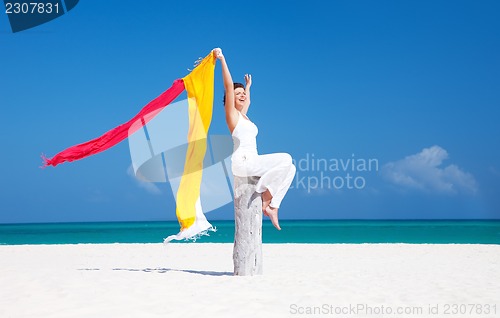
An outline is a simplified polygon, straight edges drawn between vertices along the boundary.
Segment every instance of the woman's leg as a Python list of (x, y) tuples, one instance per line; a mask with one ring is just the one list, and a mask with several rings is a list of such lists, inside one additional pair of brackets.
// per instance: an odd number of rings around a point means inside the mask
[(262, 193), (263, 205), (263, 213), (271, 218), (273, 225), (278, 229), (280, 229), (278, 218), (278, 209), (293, 179), (296, 170), (290, 155), (285, 153), (277, 153), (273, 154), (261, 155), (249, 157), (245, 164), (246, 174), (260, 177), (256, 191)]
[(278, 209), (281, 203), (281, 202), (290, 186), (290, 185), (293, 180), (296, 170), (295, 165), (291, 164), (285, 177), (279, 187), (278, 190), (272, 198), (271, 202), (266, 208), (267, 216), (269, 216), (274, 226), (279, 230), (281, 230), (278, 219)]
[(290, 155), (286, 153), (275, 153), (271, 154), (261, 155), (250, 158), (246, 165), (248, 175), (258, 176), (260, 177), (256, 191), (265, 194), (267, 189), (272, 197), (270, 207), (279, 208), (280, 204), (291, 184), (295, 175), (296, 170)]
[(269, 206), (273, 208), (279, 208), (280, 205), (292, 182), (296, 172), (296, 167), (292, 164), (291, 163), (287, 170), (284, 174), (284, 177), (278, 187), (278, 189), (275, 194), (274, 194), (270, 203)]

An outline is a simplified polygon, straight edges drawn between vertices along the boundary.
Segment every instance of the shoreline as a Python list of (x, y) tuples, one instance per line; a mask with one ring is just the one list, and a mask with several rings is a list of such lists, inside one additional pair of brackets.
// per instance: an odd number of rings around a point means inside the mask
[[(500, 244), (500, 222), (492, 221), (368, 221), (336, 220), (322, 221), (310, 220), (306, 221), (282, 221), (282, 231), (276, 231), (270, 222), (263, 222), (263, 243), (327, 244), (336, 243), (356, 244), (371, 243), (405, 243), (418, 244), (422, 243), (439, 244)], [(165, 237), (179, 232), (179, 226), (177, 222), (138, 222), (112, 223), (66, 223), (15, 225), (0, 225), (0, 245), (49, 244), (108, 243), (161, 243)], [(218, 230), (202, 237), (195, 243), (232, 243), (234, 239), (234, 221), (213, 221), (212, 225)]]

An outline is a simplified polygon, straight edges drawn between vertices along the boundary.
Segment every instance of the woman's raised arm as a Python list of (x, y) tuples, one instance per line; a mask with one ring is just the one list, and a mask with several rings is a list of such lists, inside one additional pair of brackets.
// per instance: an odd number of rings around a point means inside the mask
[(221, 62), (222, 71), (224, 87), (225, 91), (225, 101), (224, 105), (225, 107), (226, 121), (231, 134), (238, 121), (238, 114), (234, 104), (234, 86), (232, 78), (227, 64), (224, 56), (220, 47), (213, 50), (215, 55)]

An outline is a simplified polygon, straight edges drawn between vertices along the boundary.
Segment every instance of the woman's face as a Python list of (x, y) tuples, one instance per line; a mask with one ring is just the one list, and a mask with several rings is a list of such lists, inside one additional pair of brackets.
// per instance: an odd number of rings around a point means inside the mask
[(241, 110), (243, 107), (244, 103), (246, 99), (246, 94), (244, 89), (240, 87), (239, 87), (235, 89), (235, 105), (236, 109)]

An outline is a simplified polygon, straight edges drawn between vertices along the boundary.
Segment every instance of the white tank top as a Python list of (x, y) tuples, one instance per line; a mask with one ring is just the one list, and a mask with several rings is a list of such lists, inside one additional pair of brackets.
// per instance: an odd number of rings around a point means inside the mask
[(238, 153), (253, 153), (257, 154), (257, 150), (256, 137), (258, 133), (258, 129), (256, 125), (248, 119), (244, 118), (244, 116), (238, 111), (239, 116), (238, 121), (232, 133), (233, 142), (234, 146), (233, 152), (233, 156)]

